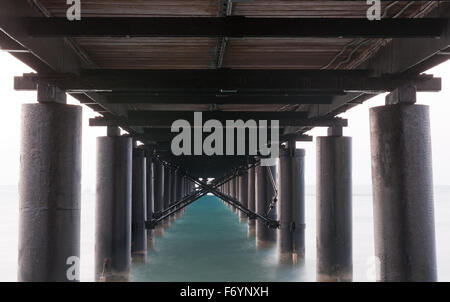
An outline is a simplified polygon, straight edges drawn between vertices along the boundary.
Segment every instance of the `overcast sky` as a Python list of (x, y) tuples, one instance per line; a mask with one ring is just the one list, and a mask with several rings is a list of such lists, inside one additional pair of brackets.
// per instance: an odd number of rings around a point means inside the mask
[[(20, 124), (21, 104), (36, 102), (36, 94), (32, 92), (16, 92), (13, 88), (13, 77), (31, 71), (28, 67), (7, 53), (0, 51), (0, 99), (2, 103), (3, 116), (0, 120), (0, 127), (3, 131), (0, 136), (0, 185), (17, 185), (19, 176)], [(435, 185), (450, 185), (450, 164), (449, 153), (450, 141), (448, 118), (450, 114), (450, 61), (428, 71), (435, 75), (443, 78), (443, 90), (438, 93), (419, 93), (417, 103), (431, 105), (431, 122), (433, 157), (434, 181)], [(384, 104), (384, 96), (378, 96), (361, 105), (356, 107), (341, 115), (349, 120), (349, 127), (344, 130), (344, 134), (353, 137), (353, 185), (371, 185), (370, 154), (369, 108)], [(83, 190), (92, 191), (95, 187), (96, 136), (106, 135), (106, 128), (89, 128), (88, 119), (96, 115), (93, 111), (83, 105), (83, 165), (82, 178)], [(298, 144), (306, 149), (306, 185), (315, 185), (315, 142)], [(327, 129), (319, 128), (311, 131), (311, 135), (325, 135)], [(69, 103), (78, 104), (74, 100), (69, 98)]]

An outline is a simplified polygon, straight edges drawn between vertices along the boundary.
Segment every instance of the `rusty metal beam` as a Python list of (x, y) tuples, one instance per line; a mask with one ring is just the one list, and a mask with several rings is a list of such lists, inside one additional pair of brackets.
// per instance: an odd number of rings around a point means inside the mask
[(340, 19), (322, 18), (249, 18), (242, 16), (228, 16), (226, 17), (206, 17), (202, 18), (182, 17), (133, 18), (111, 17), (88, 17), (76, 22), (71, 22), (64, 18), (29, 18), (5, 20), (0, 24), (19, 23), (24, 25), (24, 34), (33, 37), (97, 37), (101, 36), (116, 37), (232, 37), (236, 38), (249, 37), (280, 37), (287, 38), (310, 37), (334, 38), (338, 37), (351, 38), (430, 38), (439, 37), (449, 26), (449, 20), (444, 18), (392, 19), (384, 19), (374, 22), (365, 19), (345, 18)]
[[(131, 127), (136, 126), (156, 128), (170, 128), (172, 124), (177, 118), (176, 116), (172, 117), (168, 117), (156, 119), (150, 119), (145, 117), (135, 118), (113, 117), (98, 117), (90, 119), (89, 126), (127, 126)], [(328, 119), (314, 118), (316, 119), (297, 118), (295, 119), (291, 118), (284, 118), (279, 120), (278, 118), (280, 126), (284, 126), (321, 127), (347, 126), (347, 120), (338, 118)], [(218, 119), (224, 126), (226, 123), (226, 119)], [(274, 120), (277, 116), (274, 112)]]
[(322, 70), (235, 70), (221, 69), (219, 70), (100, 70), (85, 71), (79, 76), (75, 75), (57, 74), (44, 75), (28, 74), (15, 79), (21, 82), (21, 90), (28, 80), (29, 89), (41, 81), (55, 85), (69, 92), (89, 91), (128, 92), (159, 92), (164, 93), (171, 92), (200, 94), (205, 93), (227, 93), (231, 94), (250, 93), (280, 93), (278, 94), (312, 92), (325, 94), (336, 91), (356, 91), (374, 93), (390, 91), (406, 84), (414, 84), (419, 91), (441, 91), (441, 79), (428, 75), (391, 75), (371, 76), (368, 71)]

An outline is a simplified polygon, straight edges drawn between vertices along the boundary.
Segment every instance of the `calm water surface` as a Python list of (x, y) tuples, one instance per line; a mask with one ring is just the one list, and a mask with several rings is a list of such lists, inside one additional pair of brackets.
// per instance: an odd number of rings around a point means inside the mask
[[(131, 277), (132, 281), (315, 281), (315, 187), (307, 187), (306, 202), (306, 265), (298, 267), (282, 266), (277, 265), (276, 248), (256, 251), (254, 239), (247, 237), (247, 225), (239, 222), (237, 215), (230, 210), (214, 197), (206, 196), (188, 207), (183, 216), (174, 222), (164, 233), (163, 237), (155, 239), (155, 247), (148, 252), (148, 260), (146, 264), (133, 264)], [(369, 187), (355, 187), (353, 201), (353, 239), (354, 277), (356, 281), (375, 281), (372, 213), (372, 197)], [(0, 203), (0, 281), (16, 281), (17, 262), (18, 200), (17, 187), (0, 186), (0, 195), (3, 199)], [(450, 187), (435, 187), (435, 202), (438, 267), (439, 281), (450, 281), (450, 241), (448, 237), (450, 230)], [(93, 281), (94, 245), (94, 208), (95, 196), (91, 193), (83, 193), (82, 205), (81, 281)]]

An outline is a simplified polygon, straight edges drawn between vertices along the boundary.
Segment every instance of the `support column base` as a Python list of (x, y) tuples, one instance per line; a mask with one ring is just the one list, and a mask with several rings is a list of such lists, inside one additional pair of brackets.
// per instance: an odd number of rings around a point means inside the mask
[(152, 249), (154, 245), (154, 232), (153, 230), (149, 230), (148, 232), (147, 230), (147, 249)]
[(337, 282), (341, 281), (345, 282), (352, 281), (353, 262), (352, 233), (352, 170), (351, 166), (352, 154), (352, 141), (350, 137), (338, 136), (330, 136), (326, 137), (317, 137), (317, 175), (316, 214), (317, 218), (316, 225), (316, 256), (317, 280), (327, 282), (335, 281)]
[(255, 237), (256, 235), (256, 229), (255, 225), (248, 225), (248, 237), (251, 238)]
[(164, 230), (163, 226), (159, 225), (154, 229), (154, 236), (157, 237), (162, 237), (164, 232)]
[(77, 277), (68, 271), (66, 263), (75, 257), (79, 258), (80, 254), (81, 151), (82, 110), (80, 106), (53, 103), (22, 104), (20, 162), (20, 171), (18, 215), (19, 228), (17, 281), (22, 282), (60, 282), (79, 281)]
[(316, 277), (317, 278), (316, 281), (319, 282), (352, 282), (352, 274), (345, 274), (337, 276), (337, 275), (320, 274), (318, 273)]
[(132, 262), (135, 263), (144, 263), (146, 262), (147, 254), (146, 252), (140, 252), (138, 253), (134, 252), (136, 253), (132, 253)]
[(161, 227), (162, 225), (163, 229), (165, 229), (169, 228), (171, 224), (169, 218), (166, 219), (166, 220), (162, 222)]
[[(106, 282), (125, 282), (129, 281), (129, 276), (131, 257), (131, 241), (132, 225), (131, 220), (132, 202), (131, 198), (132, 194), (132, 142), (131, 138), (123, 136), (124, 137), (99, 137), (97, 140), (97, 172), (96, 221), (95, 256), (95, 262), (96, 280)], [(103, 276), (102, 280), (99, 279)]]
[(103, 276), (101, 275), (97, 277), (97, 282), (129, 282), (130, 280), (130, 272), (128, 271), (124, 271), (122, 272), (117, 272), (111, 273), (113, 272), (105, 273)]
[[(399, 91), (385, 100), (390, 104), (393, 98), (399, 98), (401, 103), (377, 107), (370, 109), (372, 176), (374, 223), (375, 249), (375, 255), (379, 261), (378, 281), (391, 282), (437, 282), (434, 204), (433, 189), (432, 157), (429, 110), (429, 106), (408, 104), (408, 94)], [(410, 97), (415, 101), (415, 94)]]
[(294, 253), (290, 252), (292, 253), (279, 253), (278, 258), (279, 265), (280, 264), (297, 265), (301, 265), (305, 263), (305, 254), (303, 253)]
[(258, 249), (262, 249), (271, 248), (275, 246), (276, 246), (276, 242), (271, 241), (267, 241), (259, 240), (257, 238), (256, 243), (256, 248)]

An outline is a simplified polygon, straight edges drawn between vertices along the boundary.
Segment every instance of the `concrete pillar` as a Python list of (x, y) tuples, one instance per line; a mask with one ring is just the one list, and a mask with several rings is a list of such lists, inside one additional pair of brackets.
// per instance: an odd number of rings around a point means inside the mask
[[(223, 193), (226, 194), (227, 194), (227, 183), (224, 183), (222, 187)], [(223, 202), (225, 206), (226, 204), (222, 198), (222, 204)]]
[(82, 111), (80, 106), (72, 106), (64, 104), (51, 103), (41, 104), (27, 104), (22, 106), (20, 165), (19, 204), (19, 244), (18, 281), (79, 281), (80, 233), (81, 151), (81, 123)]
[[(224, 183), (223, 187), (224, 193), (224, 194), (229, 195), (228, 192), (228, 182)], [(224, 202), (224, 203), (226, 206), (228, 205)]]
[[(222, 184), (220, 188), (220, 190), (222, 194), (226, 194), (225, 188), (225, 184)], [(224, 202), (224, 200), (222, 199), (220, 199), (223, 204)]]
[[(254, 212), (256, 211), (255, 200), (255, 168), (253, 167), (248, 170), (248, 209)], [(256, 220), (254, 219), (248, 219), (248, 237), (255, 237), (256, 233)]]
[[(277, 218), (277, 209), (276, 202), (273, 206), (272, 210), (269, 211), (275, 193), (268, 173), (271, 173), (275, 181), (276, 179), (276, 166), (256, 166), (255, 183), (255, 187), (256, 211), (259, 215), (266, 216), (268, 212), (270, 214), (266, 217), (276, 220)], [(262, 248), (271, 247), (276, 245), (277, 235), (277, 230), (266, 225), (261, 219), (256, 219), (256, 248)]]
[[(164, 166), (164, 210), (165, 210), (170, 207), (171, 195), (171, 185), (172, 171), (166, 166)], [(170, 219), (168, 218), (162, 222), (162, 227), (166, 228), (170, 227)]]
[[(236, 186), (235, 187), (236, 181), (235, 183), (235, 178), (232, 178), (229, 183), (229, 189), (230, 193), (229, 195), (234, 198), (235, 198)], [(234, 213), (235, 209), (233, 206), (229, 205), (230, 208)]]
[(187, 178), (185, 179), (186, 185), (186, 195), (189, 195), (191, 192), (190, 180)]
[(335, 133), (333, 129), (329, 129), (329, 137), (317, 137), (317, 179), (316, 183), (317, 195), (316, 209), (317, 221), (316, 232), (317, 248), (317, 281), (352, 281), (353, 268), (352, 261), (352, 184), (351, 161), (352, 157), (351, 148), (351, 137), (342, 137), (342, 128)]
[[(229, 196), (233, 197), (234, 195), (234, 183), (233, 179), (231, 179), (228, 184), (228, 186)], [(233, 207), (229, 204), (228, 205), (229, 209), (232, 211), (233, 211)]]
[[(154, 213), (161, 213), (164, 208), (164, 166), (160, 162), (156, 161), (154, 163)], [(163, 228), (161, 224), (158, 224), (154, 231), (155, 236), (161, 237), (163, 233)]]
[(147, 212), (146, 206), (147, 204), (147, 195), (146, 186), (147, 182), (146, 177), (146, 163), (145, 150), (140, 148), (133, 148), (132, 179), (132, 244), (131, 246), (132, 262), (146, 262), (147, 246), (147, 233), (145, 228), (145, 224)]
[(180, 189), (181, 187), (181, 194), (180, 198), (184, 198), (186, 194), (186, 189), (185, 184), (186, 186), (185, 178), (183, 175), (180, 180), (181, 182)]
[(128, 281), (129, 277), (131, 258), (131, 216), (132, 184), (132, 138), (125, 136), (119, 136), (118, 127), (115, 135), (110, 130), (107, 137), (99, 137), (97, 140), (97, 181), (96, 204), (96, 223), (95, 246), (95, 275), (96, 281)]
[[(171, 206), (176, 203), (178, 194), (178, 184), (177, 180), (179, 171), (178, 169), (173, 169), (171, 175), (171, 191), (170, 206)], [(170, 221), (172, 222), (176, 220), (175, 214), (174, 214), (170, 216)]]
[[(151, 221), (153, 217), (154, 211), (154, 196), (155, 192), (154, 187), (154, 163), (150, 156), (147, 156), (147, 201), (146, 210), (147, 208), (146, 219), (147, 221)], [(148, 231), (147, 229), (147, 249), (152, 249), (153, 245), (154, 230), (149, 229)]]
[(305, 151), (302, 149), (295, 149), (295, 145), (290, 148), (280, 150), (280, 155), (278, 167), (278, 218), (280, 222), (280, 226), (278, 230), (278, 250), (279, 262), (289, 264), (304, 263), (305, 255), (305, 201), (304, 178), (304, 161)]
[[(239, 182), (239, 200), (244, 207), (248, 209), (248, 173), (247, 171), (243, 171), (238, 180)], [(246, 214), (241, 211), (239, 211), (239, 220), (240, 222), (247, 223), (248, 218)]]
[[(228, 191), (228, 195), (232, 197), (233, 195), (233, 183), (232, 179), (228, 181), (227, 186)], [(227, 207), (232, 211), (232, 206), (228, 203), (226, 203)]]
[(186, 195), (188, 195), (192, 193), (192, 189), (191, 182), (187, 177), (186, 180)]
[[(413, 100), (407, 98), (408, 94), (397, 92), (388, 96), (387, 105), (370, 109), (371, 152), (374, 211), (375, 248), (378, 270), (377, 281), (437, 281), (433, 193), (431, 145), (429, 107), (415, 104), (415, 88), (410, 95)], [(389, 103), (389, 97), (399, 97), (398, 103)]]
[[(180, 186), (181, 188), (181, 192), (180, 199), (184, 199), (186, 195), (186, 180), (184, 176), (182, 176), (180, 180), (181, 182)], [(183, 215), (184, 211), (184, 209), (182, 209), (181, 211), (180, 209), (179, 217), (181, 217)]]
[[(188, 197), (186, 196), (190, 193), (189, 191), (189, 187), (188, 187), (189, 185), (188, 180), (186, 176), (184, 176), (183, 179), (183, 198)], [(184, 214), (184, 213), (186, 209), (187, 208), (183, 208), (181, 211), (182, 214)]]
[[(239, 188), (239, 177), (236, 177), (233, 179), (234, 183), (234, 197), (238, 202), (239, 200), (239, 195), (240, 197)], [(238, 215), (239, 215), (239, 211), (238, 209), (234, 207), (234, 212)]]
[[(180, 201), (183, 197), (183, 177), (180, 169), (177, 172), (176, 184), (177, 190), (176, 198), (175, 202), (176, 202)], [(177, 212), (175, 216), (176, 218), (180, 218), (182, 214), (182, 212), (181, 210)]]
[[(225, 182), (223, 185), (223, 190), (225, 195), (228, 195), (228, 182)], [(228, 207), (227, 203), (223, 200), (221, 201), (225, 204), (224, 205)]]

